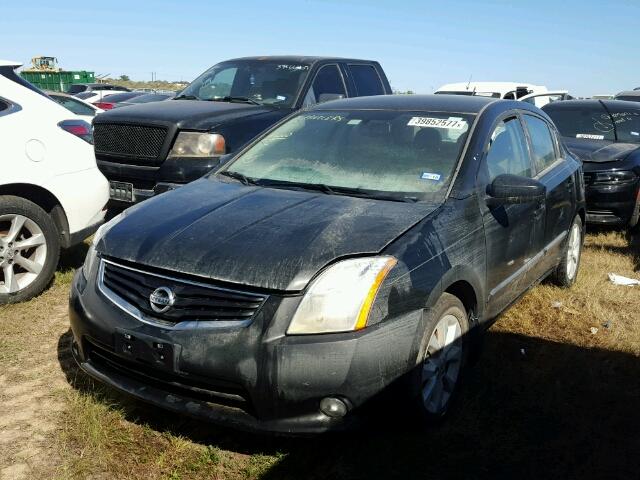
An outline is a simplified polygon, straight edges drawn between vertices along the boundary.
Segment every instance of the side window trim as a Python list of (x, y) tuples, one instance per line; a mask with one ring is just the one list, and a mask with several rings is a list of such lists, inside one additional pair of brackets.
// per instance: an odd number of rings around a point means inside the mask
[(18, 104), (7, 99), (3, 97), (0, 97), (0, 102), (7, 104), (8, 106), (6, 109), (0, 110), (0, 117), (9, 115), (17, 112), (22, 110), (22, 107)]
[(350, 68), (353, 64), (353, 66), (364, 66), (372, 68), (375, 73), (379, 83), (380, 88), (383, 95), (386, 92), (385, 87), (379, 72), (375, 65), (370, 63), (356, 62), (346, 63), (346, 71), (347, 71), (352, 83), (353, 83), (354, 93), (356, 96), (359, 95), (358, 88), (357, 84), (351, 72)]

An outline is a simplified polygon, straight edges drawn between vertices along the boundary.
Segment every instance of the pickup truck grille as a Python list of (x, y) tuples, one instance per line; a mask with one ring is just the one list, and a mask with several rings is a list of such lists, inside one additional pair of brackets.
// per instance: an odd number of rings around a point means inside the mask
[[(233, 324), (249, 322), (268, 296), (231, 290), (200, 281), (193, 281), (122, 265), (117, 264), (109, 260), (102, 260), (100, 276), (100, 286), (106, 296), (116, 304), (124, 302), (139, 312), (141, 320), (148, 319), (156, 320), (169, 325), (187, 321), (225, 322)], [(169, 309), (161, 313), (153, 310), (150, 301), (151, 294), (161, 286), (170, 289), (175, 296), (175, 302)]]
[(95, 152), (98, 159), (119, 163), (146, 165), (155, 165), (160, 157), (167, 133), (167, 129), (162, 127), (103, 123), (95, 123), (93, 132)]

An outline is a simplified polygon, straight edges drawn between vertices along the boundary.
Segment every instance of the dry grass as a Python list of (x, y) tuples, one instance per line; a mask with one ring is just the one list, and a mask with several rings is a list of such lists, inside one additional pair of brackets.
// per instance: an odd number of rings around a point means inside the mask
[[(0, 365), (5, 385), (27, 383), (30, 375), (15, 369), (26, 362), (39, 362), (47, 341), (57, 344), (57, 363), (47, 373), (64, 387), (51, 387), (51, 394), (59, 401), (62, 410), (54, 415), (56, 427), (43, 440), (48, 446), (49, 460), (33, 467), (23, 478), (147, 478), (282, 479), (321, 478), (638, 478), (640, 442), (640, 380), (640, 288), (615, 286), (608, 281), (607, 272), (640, 278), (640, 237), (633, 238), (618, 231), (589, 234), (578, 283), (569, 291), (545, 284), (533, 288), (490, 329), (480, 361), (470, 372), (458, 407), (444, 424), (425, 433), (387, 427), (380, 431), (302, 440), (265, 438), (233, 432), (197, 422), (140, 404), (94, 383), (76, 369), (69, 355), (69, 334), (64, 311), (72, 267), (80, 265), (81, 251), (65, 258), (62, 270), (49, 292), (26, 304), (0, 307)], [(0, 456), (0, 473), (16, 456)]]

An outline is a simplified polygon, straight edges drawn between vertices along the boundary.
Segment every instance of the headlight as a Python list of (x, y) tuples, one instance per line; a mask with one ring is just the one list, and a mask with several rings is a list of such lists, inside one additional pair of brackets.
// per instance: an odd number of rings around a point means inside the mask
[(129, 214), (139, 206), (134, 206), (124, 211), (99, 227), (94, 235), (83, 264), (82, 268), (82, 272), (85, 278), (88, 279), (97, 257), (96, 246), (104, 235), (117, 223)]
[(630, 183), (634, 182), (637, 178), (636, 174), (632, 171), (610, 171), (608, 172), (599, 172), (595, 173), (594, 180), (594, 184), (609, 184), (613, 185), (617, 184)]
[(360, 330), (366, 326), (370, 310), (382, 281), (397, 262), (394, 257), (382, 256), (378, 257), (358, 258), (341, 261), (330, 267), (314, 280), (303, 298), (294, 315), (287, 332), (289, 334), (311, 334)]
[(177, 137), (169, 154), (169, 158), (176, 157), (210, 157), (224, 154), (226, 149), (224, 136), (217, 134), (194, 132), (180, 132)]

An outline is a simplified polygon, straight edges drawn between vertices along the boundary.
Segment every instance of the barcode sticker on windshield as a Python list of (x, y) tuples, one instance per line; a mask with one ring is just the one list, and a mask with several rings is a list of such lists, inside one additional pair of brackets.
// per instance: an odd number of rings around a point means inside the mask
[(447, 129), (460, 130), (464, 129), (467, 125), (466, 121), (456, 118), (451, 118), (445, 119), (441, 118), (419, 117), (412, 117), (407, 124), (407, 126), (427, 127), (434, 128), (440, 128)]
[(604, 140), (604, 135), (590, 134), (576, 134), (576, 138), (588, 139), (597, 140)]

